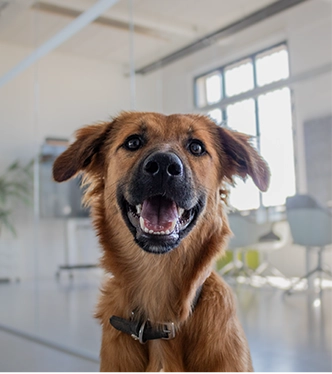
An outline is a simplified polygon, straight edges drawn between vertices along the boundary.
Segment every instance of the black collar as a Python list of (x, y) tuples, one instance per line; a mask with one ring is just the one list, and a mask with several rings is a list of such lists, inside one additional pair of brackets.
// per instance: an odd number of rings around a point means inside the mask
[[(110, 324), (115, 328), (120, 331), (128, 334), (136, 340), (137, 340), (142, 344), (146, 343), (149, 340), (160, 339), (169, 340), (175, 338), (175, 328), (173, 322), (159, 323), (156, 326), (152, 327), (149, 320), (142, 321), (142, 320), (137, 321), (134, 317), (134, 311), (133, 315), (130, 320), (115, 316), (110, 317)], [(193, 310), (196, 306), (200, 297), (203, 285), (203, 283), (197, 290), (192, 305)]]

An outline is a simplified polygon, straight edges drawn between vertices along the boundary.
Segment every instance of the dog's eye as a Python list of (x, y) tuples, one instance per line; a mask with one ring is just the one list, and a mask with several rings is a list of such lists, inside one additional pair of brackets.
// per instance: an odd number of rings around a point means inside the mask
[(141, 138), (137, 135), (132, 135), (134, 136), (130, 136), (125, 142), (124, 145), (127, 150), (134, 151), (139, 149), (142, 145), (143, 144)]
[(196, 140), (192, 140), (189, 144), (189, 146), (188, 148), (191, 153), (196, 156), (200, 156), (204, 154), (205, 153), (205, 149), (204, 146), (200, 141)]

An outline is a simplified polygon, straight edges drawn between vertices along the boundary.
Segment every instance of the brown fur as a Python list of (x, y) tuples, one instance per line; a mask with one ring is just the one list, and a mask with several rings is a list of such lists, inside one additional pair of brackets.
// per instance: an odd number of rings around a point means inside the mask
[[(125, 112), (111, 122), (86, 127), (77, 131), (77, 139), (54, 163), (54, 179), (60, 182), (66, 180), (83, 170), (85, 183), (88, 187), (85, 196), (86, 203), (91, 206), (93, 220), (103, 251), (101, 264), (106, 271), (112, 274), (104, 284), (96, 315), (100, 319), (103, 332), (101, 351), (101, 371), (214, 371), (252, 371), (250, 354), (245, 337), (237, 319), (234, 300), (230, 288), (211, 268), (214, 260), (224, 250), (230, 231), (224, 211), (224, 205), (220, 195), (225, 180), (231, 181), (233, 175), (250, 176), (261, 190), (266, 190), (269, 180), (269, 172), (266, 164), (250, 145), (248, 136), (219, 127), (206, 117), (195, 115), (176, 115), (166, 116), (154, 113), (129, 113)], [(180, 243), (178, 247), (165, 254), (153, 254), (145, 252), (136, 244), (121, 215), (116, 199), (116, 188), (119, 184), (126, 185), (137, 162), (155, 148), (175, 152), (192, 172), (195, 188), (206, 191), (206, 204), (193, 229)], [(177, 334), (174, 340), (155, 340), (142, 345), (126, 334), (118, 331), (110, 325), (109, 318), (113, 315), (129, 318), (134, 309), (143, 318), (149, 318), (152, 323), (171, 321), (175, 323)], [(144, 147), (134, 152), (128, 152), (121, 146), (126, 138), (142, 131), (146, 134), (148, 140)], [(208, 155), (201, 157), (190, 155), (184, 144), (189, 136), (199, 139), (206, 145)], [(198, 305), (192, 312), (192, 305), (197, 288), (204, 283)]]

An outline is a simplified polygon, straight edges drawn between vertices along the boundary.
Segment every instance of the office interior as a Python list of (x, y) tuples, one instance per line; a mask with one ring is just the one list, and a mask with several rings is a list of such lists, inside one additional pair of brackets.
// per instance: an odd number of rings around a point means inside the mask
[(0, 348), (0, 371), (98, 371), (101, 328), (93, 316), (104, 272), (98, 266), (101, 250), (89, 217), (89, 211), (81, 206), (80, 178), (61, 185), (53, 182), (51, 170), (54, 159), (73, 141), (75, 131), (82, 126), (109, 120), (123, 111), (133, 110), (165, 113), (196, 113), (209, 115), (217, 124), (252, 135), (252, 142), (269, 164), (272, 176), (269, 191), (261, 194), (251, 180), (236, 179), (236, 186), (229, 186), (229, 220), (234, 236), (229, 242), (225, 256), (216, 259), (215, 269), (234, 289), (239, 317), (249, 342), (255, 370), (261, 372), (332, 371), (332, 280), (331, 276), (332, 254), (332, 166), (332, 1), (328, 0), (23, 0), (0, 0)]

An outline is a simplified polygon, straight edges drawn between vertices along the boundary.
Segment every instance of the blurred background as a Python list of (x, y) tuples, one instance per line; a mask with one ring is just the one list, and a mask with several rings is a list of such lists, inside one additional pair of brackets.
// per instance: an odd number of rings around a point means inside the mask
[(90, 223), (89, 211), (81, 208), (80, 178), (60, 185), (53, 182), (51, 173), (53, 161), (72, 141), (75, 130), (84, 125), (109, 120), (124, 110), (154, 111), (165, 113), (201, 113), (209, 115), (216, 123), (251, 135), (253, 144), (270, 165), (272, 176), (269, 192), (261, 194), (249, 179), (230, 187), (229, 216), (234, 238), (230, 241), (226, 256), (216, 261), (215, 268), (229, 283), (236, 293), (239, 316), (248, 338), (256, 371), (332, 371), (331, 289), (332, 241), (332, 0), (59, 0), (0, 0), (0, 346), (0, 371), (98, 371), (100, 328), (93, 314), (103, 273), (97, 266), (100, 249)]

